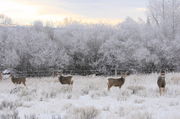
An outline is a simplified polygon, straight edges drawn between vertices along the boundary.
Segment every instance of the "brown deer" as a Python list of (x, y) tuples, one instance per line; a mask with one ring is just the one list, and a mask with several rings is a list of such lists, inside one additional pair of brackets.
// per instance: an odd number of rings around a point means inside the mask
[(2, 73), (0, 71), (0, 80), (2, 80)]
[(165, 88), (166, 84), (165, 77), (165, 71), (161, 71), (159, 78), (158, 76), (157, 84), (159, 88), (159, 92), (161, 96), (163, 94), (161, 93), (165, 93)]
[(62, 76), (62, 73), (58, 73), (58, 80), (59, 80), (61, 84), (66, 84), (73, 85), (73, 83), (72, 76)]
[(24, 77), (14, 77), (11, 73), (10, 75), (11, 81), (15, 84), (21, 84), (21, 83), (25, 85), (23, 86), (26, 86), (25, 81), (26, 83), (26, 78)]
[(121, 88), (121, 87), (124, 83), (125, 81), (126, 73), (122, 73), (121, 77), (119, 78), (108, 78), (108, 89), (109, 91), (112, 86), (113, 86)]

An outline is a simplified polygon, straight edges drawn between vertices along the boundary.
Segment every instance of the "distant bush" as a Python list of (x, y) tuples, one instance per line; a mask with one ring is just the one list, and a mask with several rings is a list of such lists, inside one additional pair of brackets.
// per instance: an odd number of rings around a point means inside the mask
[(71, 114), (67, 114), (69, 115), (65, 118), (70, 119), (97, 119), (98, 114), (100, 113), (99, 110), (95, 109), (97, 108), (91, 107), (80, 107), (82, 108), (77, 108), (71, 109), (73, 110), (69, 113)]
[(146, 88), (142, 86), (128, 86), (128, 89), (132, 90), (132, 94), (137, 94), (139, 92), (137, 91), (143, 90)]
[(8, 112), (4, 114), (0, 115), (0, 119), (20, 119), (20, 117), (18, 117), (18, 112), (16, 111), (12, 111), (14, 112)]
[(0, 106), (0, 110), (6, 109), (11, 110), (15, 110), (17, 107), (22, 106), (22, 103), (18, 101), (16, 102), (17, 101), (11, 102), (13, 101), (7, 101), (5, 100), (1, 102)]
[(135, 112), (130, 114), (130, 115), (127, 116), (127, 119), (152, 119), (152, 114), (148, 112), (140, 111), (135, 111)]
[(0, 119), (20, 119), (18, 116), (18, 111), (16, 109), (21, 106), (22, 106), (22, 103), (18, 101), (13, 101), (15, 102), (11, 101), (7, 101), (5, 100), (1, 102), (0, 106), (0, 110), (7, 110), (2, 114), (0, 114)]

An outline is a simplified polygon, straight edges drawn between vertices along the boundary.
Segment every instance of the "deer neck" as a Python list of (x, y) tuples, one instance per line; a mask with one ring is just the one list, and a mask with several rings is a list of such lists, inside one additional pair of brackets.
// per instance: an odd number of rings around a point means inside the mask
[(125, 81), (125, 78), (123, 77), (119, 78), (124, 81)]
[(15, 80), (14, 76), (11, 76), (11, 81), (14, 82), (15, 82)]
[(59, 75), (59, 79), (62, 80), (63, 76), (61, 75)]
[(161, 79), (165, 79), (165, 76), (161, 76)]

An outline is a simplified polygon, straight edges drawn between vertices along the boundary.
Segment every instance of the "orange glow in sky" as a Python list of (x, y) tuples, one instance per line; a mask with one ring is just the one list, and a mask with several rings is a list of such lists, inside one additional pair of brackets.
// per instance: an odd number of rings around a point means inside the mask
[[(57, 22), (61, 22), (66, 18), (70, 18), (74, 20), (83, 22), (84, 23), (100, 23), (111, 24), (115, 24), (119, 23), (123, 21), (124, 17), (119, 16), (115, 17), (110, 15), (104, 16), (107, 14), (102, 11), (100, 11), (104, 14), (101, 16), (101, 12), (95, 16), (89, 15), (90, 14), (96, 13), (92, 10), (95, 8), (89, 9), (85, 9), (81, 6), (82, 2), (78, 2), (81, 0), (77, 0), (77, 1), (77, 5), (64, 2), (66, 0), (43, 0), (15, 0), (0, 0), (0, 14), (2, 14), (7, 16), (11, 18), (15, 24), (20, 24), (24, 25), (31, 24), (35, 21), (39, 20), (44, 22), (48, 21)], [(142, 7), (135, 7), (137, 8), (129, 9), (125, 10), (127, 16), (131, 16), (132, 15), (127, 12), (131, 13), (140, 14), (140, 16), (146, 9)], [(117, 11), (116, 15), (120, 14), (119, 11), (115, 10)], [(92, 3), (88, 3), (89, 5), (93, 4)], [(98, 10), (97, 8), (97, 12), (101, 10), (100, 9)], [(83, 12), (83, 10), (85, 11), (87, 12)], [(113, 10), (112, 13), (114, 14)], [(55, 4), (58, 3), (58, 5)], [(70, 9), (73, 8), (75, 9)]]

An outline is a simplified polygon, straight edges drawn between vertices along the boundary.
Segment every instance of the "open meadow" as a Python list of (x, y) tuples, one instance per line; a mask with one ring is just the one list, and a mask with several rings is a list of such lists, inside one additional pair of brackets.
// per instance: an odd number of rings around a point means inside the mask
[(159, 94), (159, 90), (157, 84), (157, 80), (158, 74), (140, 75), (142, 74), (131, 75), (127, 77), (124, 84), (121, 89), (116, 87), (112, 87), (110, 91), (107, 90), (107, 77), (97, 76), (73, 76), (74, 83), (72, 86), (60, 84), (57, 77), (31, 78), (27, 78), (26, 85), (28, 86), (20, 85), (14, 85), (10, 79), (0, 81), (0, 119), (163, 119), (161, 118), (170, 119), (180, 119), (180, 101), (180, 78), (179, 80), (180, 74), (178, 73), (171, 73), (166, 75), (166, 91), (165, 95), (161, 96)]

